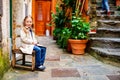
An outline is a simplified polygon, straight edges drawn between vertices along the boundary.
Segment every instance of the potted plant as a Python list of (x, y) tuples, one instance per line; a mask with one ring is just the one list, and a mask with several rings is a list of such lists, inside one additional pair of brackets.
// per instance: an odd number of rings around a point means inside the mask
[(89, 23), (85, 22), (81, 17), (73, 15), (75, 16), (72, 17), (71, 24), (72, 24), (71, 29), (71, 35), (69, 40), (68, 40), (71, 46), (72, 52), (74, 54), (84, 54), (85, 52), (84, 53), (86, 46), (86, 44), (88, 40), (88, 32), (90, 31), (90, 27)]

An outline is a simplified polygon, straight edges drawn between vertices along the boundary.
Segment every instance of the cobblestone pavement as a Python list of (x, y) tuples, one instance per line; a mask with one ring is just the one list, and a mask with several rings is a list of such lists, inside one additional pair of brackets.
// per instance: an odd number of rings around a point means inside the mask
[(93, 57), (91, 56), (87, 53), (84, 55), (74, 55), (65, 51), (63, 51), (63, 49), (58, 48), (58, 47), (55, 42), (52, 38), (53, 37), (39, 37), (38, 39), (42, 45), (43, 45), (47, 47), (47, 52), (46, 59), (45, 63), (46, 69), (44, 72), (36, 70), (33, 72), (29, 70), (23, 69), (17, 69), (19, 68), (12, 69), (12, 68), (4, 75), (3, 80), (120, 80), (120, 67), (116, 67), (111, 65), (105, 64), (97, 60)]

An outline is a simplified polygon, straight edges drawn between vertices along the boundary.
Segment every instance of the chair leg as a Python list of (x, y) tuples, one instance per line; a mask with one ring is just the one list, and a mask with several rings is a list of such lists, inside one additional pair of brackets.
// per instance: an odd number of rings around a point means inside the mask
[(32, 71), (34, 71), (35, 67), (35, 53), (32, 53)]
[(13, 53), (12, 56), (13, 54), (12, 59), (12, 67), (15, 67), (16, 61), (16, 55), (13, 51)]
[(22, 64), (25, 65), (25, 54), (22, 54)]

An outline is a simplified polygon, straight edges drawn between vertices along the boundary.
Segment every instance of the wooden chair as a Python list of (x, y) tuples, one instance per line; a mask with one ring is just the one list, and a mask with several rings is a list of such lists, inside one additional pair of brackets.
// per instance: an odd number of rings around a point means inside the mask
[[(20, 41), (17, 41), (17, 38), (21, 39), (20, 38), (20, 37), (19, 33), (15, 33), (18, 32), (16, 29), (21, 27), (20, 26), (16, 26), (15, 22), (14, 24), (13, 22), (13, 35), (12, 39), (13, 43), (12, 56), (12, 67), (15, 68), (13, 67), (18, 67), (30, 69), (33, 71), (34, 71), (35, 67), (35, 51), (32, 52), (32, 54), (23, 53), (19, 48), (17, 45), (17, 43)], [(26, 61), (26, 56), (28, 55), (32, 56), (32, 58), (30, 62)], [(17, 59), (18, 57), (15, 56), (18, 54), (20, 55), (21, 53), (22, 57), (23, 58)], [(22, 63), (21, 64), (17, 62), (22, 60)], [(26, 65), (26, 63), (31, 63), (31, 65)], [(19, 31), (19, 32), (20, 32), (21, 31)], [(19, 44), (20, 46), (20, 43)]]

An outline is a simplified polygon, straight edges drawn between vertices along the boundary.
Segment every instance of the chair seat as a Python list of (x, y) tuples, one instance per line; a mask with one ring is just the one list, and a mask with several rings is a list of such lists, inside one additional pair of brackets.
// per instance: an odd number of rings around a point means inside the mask
[(15, 49), (11, 51), (15, 51), (13, 52), (19, 54), (31, 55), (36, 52), (33, 50), (32, 54), (24, 53), (19, 49)]

